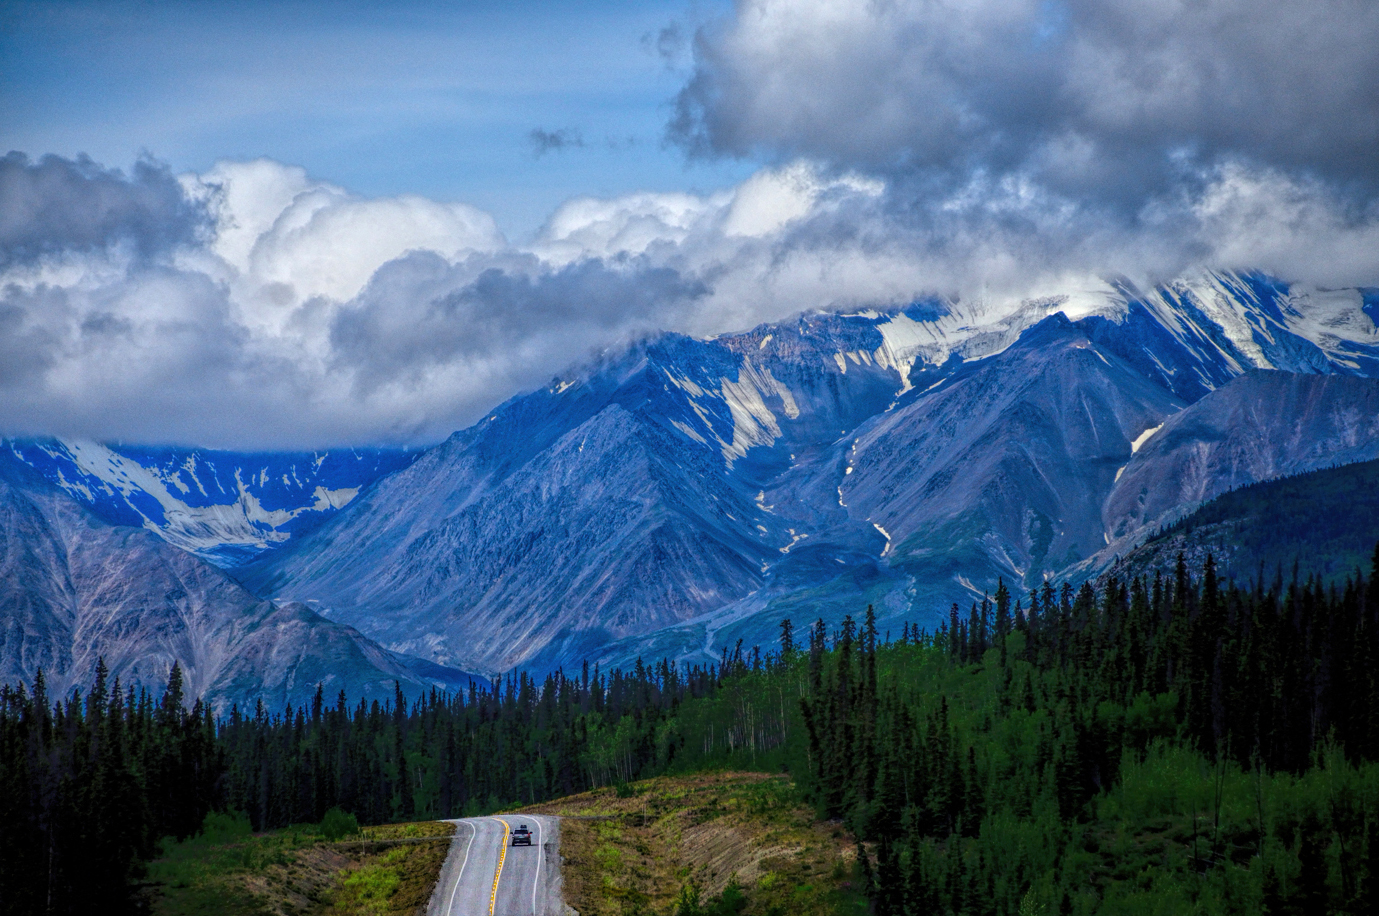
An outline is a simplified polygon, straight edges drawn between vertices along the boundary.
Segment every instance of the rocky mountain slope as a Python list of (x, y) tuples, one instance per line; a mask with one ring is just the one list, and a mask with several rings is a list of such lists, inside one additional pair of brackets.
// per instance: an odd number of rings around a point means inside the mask
[(1115, 485), (1104, 503), (1102, 521), (1115, 549), (1142, 539), (1146, 531), (1163, 526), (1205, 501), (1240, 486), (1322, 468), (1379, 458), (1379, 383), (1373, 379), (1331, 375), (1312, 375), (1254, 370), (1227, 383), (1156, 429), (1117, 474)]
[(100, 656), (124, 685), (162, 691), (174, 660), (184, 669), (188, 695), (208, 698), (224, 713), (234, 701), (250, 709), (260, 696), (272, 710), (309, 700), (320, 683), (331, 700), (343, 688), (351, 697), (392, 695), (394, 679), (414, 693), (433, 685), (454, 687), (468, 682), (464, 674), (387, 651), (353, 629), (325, 619), (299, 604), (279, 604), (254, 597), (215, 566), (167, 543), (147, 529), (109, 525), (15, 459), (0, 459), (0, 650), (0, 683), (30, 682), (42, 668), (51, 694), (59, 696), (76, 686), (88, 686)]
[(984, 582), (994, 573), (1038, 578), (1102, 547), (1098, 506), (1120, 467), (1130, 460), (1136, 438), (1184, 407), (1175, 396), (1142, 377), (1113, 353), (1097, 345), (1062, 315), (1055, 315), (1025, 333), (1012, 348), (953, 374), (935, 388), (867, 424), (849, 450), (840, 496), (854, 515), (862, 515), (888, 537), (885, 553), (921, 579), (940, 577), (956, 543), (987, 562), (989, 569), (972, 568), (969, 578)]
[[(258, 592), (307, 603), (399, 650), (483, 672), (663, 655), (704, 662), (735, 642), (768, 645), (782, 616), (833, 618), (873, 601), (885, 625), (934, 620), (954, 601), (971, 602), (1001, 579), (1026, 586), (1127, 546), (1170, 515), (1243, 482), (1371, 456), (1379, 338), (1362, 293), (1296, 290), (1256, 275), (1208, 274), (1147, 292), (1116, 284), (1094, 299), (1033, 301), (1014, 312), (987, 315), (980, 304), (931, 302), (883, 313), (819, 314), (710, 340), (661, 336), (512, 401), (375, 486), (321, 528), (246, 567), (243, 579)], [(1272, 423), (1247, 423), (1242, 410), (1263, 402), (1276, 414)]]

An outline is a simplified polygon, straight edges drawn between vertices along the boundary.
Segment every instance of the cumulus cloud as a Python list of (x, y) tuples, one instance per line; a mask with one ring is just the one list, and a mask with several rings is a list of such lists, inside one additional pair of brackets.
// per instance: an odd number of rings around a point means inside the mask
[[(1251, 0), (981, 0), (959, 3), (930, 0), (738, 0), (730, 15), (697, 30), (690, 73), (676, 100), (668, 137), (693, 155), (764, 158), (779, 163), (735, 190), (749, 225), (775, 226), (775, 252), (759, 273), (721, 270), (714, 290), (776, 287), (817, 303), (918, 285), (955, 295), (1015, 298), (1120, 272), (1146, 284), (1164, 282), (1199, 265), (1260, 269), (1323, 285), (1373, 283), (1379, 267), (1379, 6), (1359, 0), (1280, 3), (1264, 9)], [(827, 208), (784, 190), (793, 181), (822, 181), (834, 175)], [(809, 289), (811, 273), (833, 283)]]
[(243, 163), (220, 163), (207, 174), (184, 180), (192, 197), (219, 198), (223, 205), (212, 250), (236, 271), (237, 275), (261, 286), (272, 286), (274, 296), (296, 303), (318, 295), (341, 301), (356, 295), (380, 266), (412, 250), (431, 250), (449, 258), (470, 251), (497, 251), (507, 244), (490, 215), (465, 204), (441, 203), (414, 196), (362, 200), (333, 185), (309, 180), (304, 170), (265, 160)]
[[(739, 185), (706, 193), (645, 193), (567, 200), (527, 244), (507, 241), (488, 214), (467, 205), (410, 196), (366, 199), (275, 161), (222, 162), (202, 174), (175, 175), (151, 159), (122, 174), (83, 158), (0, 158), (0, 434), (61, 434), (136, 441), (265, 448), (433, 441), (604, 348), (659, 329), (711, 336), (811, 309), (898, 305), (936, 294), (994, 316), (1027, 300), (1107, 288), (1101, 277), (1124, 276), (1143, 287), (1204, 267), (1257, 269), (1320, 287), (1379, 283), (1379, 6), (1369, 0), (1289, 0), (1263, 8), (1254, 0), (739, 0), (729, 16), (693, 34), (676, 25), (644, 40), (671, 68), (688, 67), (669, 125), (670, 137), (692, 155), (752, 157), (767, 164)], [(537, 155), (585, 143), (576, 129), (535, 130), (529, 135)]]
[(613, 266), (592, 258), (547, 270), (530, 256), (515, 256), (501, 266), (484, 266), (475, 276), (473, 264), (451, 265), (431, 254), (415, 254), (384, 267), (364, 294), (337, 312), (329, 332), (334, 354), (333, 368), (349, 375), (361, 400), (392, 400), (431, 385), (466, 391), (481, 410), (493, 405), (493, 392), (506, 393), (543, 383), (575, 353), (586, 358), (614, 341), (624, 341), (681, 323), (682, 316), (705, 291), (702, 284), (682, 278), (675, 270), (630, 260)]
[(308, 178), (303, 170), (270, 162), (222, 163), (203, 175), (171, 176), (164, 166), (142, 162), (129, 178), (86, 161), (46, 157), (35, 165), (12, 154), (3, 173), (5, 204), (18, 200), (27, 210), (4, 231), (0, 253), (0, 430), (12, 434), (86, 435), (104, 439), (267, 447), (434, 439), (487, 403), (493, 392), (462, 385), (443, 392), (415, 385), (391, 403), (356, 397), (352, 367), (338, 359), (330, 337), (338, 315), (367, 285), (381, 266), (420, 251), (456, 261), (500, 252), (508, 246), (488, 214), (467, 206), (407, 197), (368, 200)]
[(1192, 216), (1212, 262), (1232, 266), (1265, 265), (1277, 275), (1340, 287), (1373, 285), (1379, 277), (1379, 207), (1372, 203), (1362, 208), (1351, 206), (1318, 180), (1294, 177), (1276, 171), (1247, 168), (1230, 162), (1216, 171), (1211, 181), (1190, 202)]
[(607, 240), (608, 260), (588, 248), (561, 261), (509, 246), (488, 215), (468, 206), (409, 197), (364, 199), (308, 177), (303, 170), (265, 160), (221, 163), (203, 174), (172, 177), (154, 164), (129, 178), (82, 162), (44, 161), (42, 169), (64, 168), (75, 181), (32, 191), (34, 213), (65, 205), (77, 213), (110, 211), (109, 200), (139, 200), (151, 181), (178, 201), (167, 212), (200, 214), (195, 232), (172, 236), (169, 227), (126, 220), (104, 235), (52, 229), (42, 245), (29, 243), (42, 226), (12, 235), (0, 273), (0, 434), (89, 436), (101, 439), (269, 448), (434, 441), (471, 422), (507, 395), (544, 383), (563, 368), (608, 347), (657, 330), (678, 327), (708, 291), (701, 280)]
[(586, 257), (610, 257), (644, 253), (653, 246), (664, 248), (683, 242), (693, 233), (709, 231), (731, 198), (730, 192), (706, 197), (684, 193), (639, 193), (613, 199), (577, 198), (560, 205), (538, 235), (533, 248), (545, 259), (562, 265)]

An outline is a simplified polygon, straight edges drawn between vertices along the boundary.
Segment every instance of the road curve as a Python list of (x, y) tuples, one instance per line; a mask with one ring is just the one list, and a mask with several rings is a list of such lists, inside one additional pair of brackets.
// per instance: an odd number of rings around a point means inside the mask
[[(458, 827), (427, 911), (427, 916), (563, 916), (567, 911), (561, 896), (558, 846), (559, 838), (559, 818), (531, 815), (498, 815), (490, 817), (450, 820)], [(533, 841), (532, 847), (511, 846), (511, 830), (524, 824), (531, 830)]]

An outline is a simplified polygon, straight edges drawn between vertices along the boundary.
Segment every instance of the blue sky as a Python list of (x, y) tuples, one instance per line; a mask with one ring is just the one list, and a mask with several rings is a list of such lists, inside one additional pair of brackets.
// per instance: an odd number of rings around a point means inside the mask
[[(688, 67), (688, 38), (696, 24), (729, 11), (726, 3), (565, 2), (365, 3), (47, 3), (4, 3), (0, 20), (0, 147), (30, 154), (89, 155), (106, 166), (126, 167), (145, 151), (179, 170), (203, 171), (217, 160), (265, 157), (305, 167), (311, 175), (369, 197), (407, 193), (471, 203), (489, 212), (515, 240), (535, 229), (563, 199), (577, 195), (613, 196), (635, 190), (710, 190), (742, 180), (755, 165), (739, 157), (690, 160), (681, 148), (665, 144), (665, 126)], [(530, 133), (537, 129), (580, 137), (583, 144), (538, 154)], [(680, 43), (659, 41), (666, 28), (679, 29)]]

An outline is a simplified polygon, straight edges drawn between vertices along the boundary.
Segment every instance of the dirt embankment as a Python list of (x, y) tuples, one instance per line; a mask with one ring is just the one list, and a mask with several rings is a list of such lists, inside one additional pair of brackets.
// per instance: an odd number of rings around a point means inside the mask
[(848, 910), (855, 853), (854, 841), (838, 825), (817, 823), (787, 778), (752, 773), (719, 773), (653, 779), (617, 790), (604, 789), (522, 809), (527, 812), (563, 816), (561, 848), (566, 901), (583, 916), (631, 916), (635, 914), (672, 914), (684, 889), (694, 885), (704, 898), (740, 891), (747, 903), (743, 914), (830, 914)]

